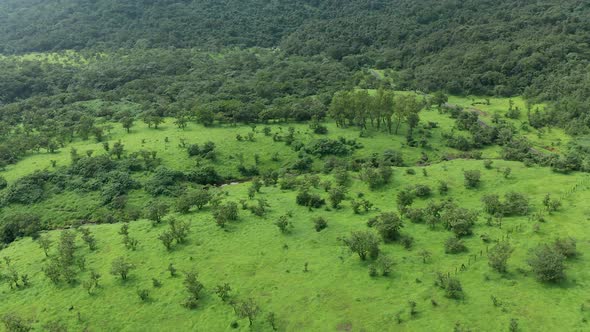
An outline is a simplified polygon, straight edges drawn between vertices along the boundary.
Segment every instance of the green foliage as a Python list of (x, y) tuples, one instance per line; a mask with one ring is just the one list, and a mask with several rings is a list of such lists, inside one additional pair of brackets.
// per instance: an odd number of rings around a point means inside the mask
[(159, 166), (155, 171), (151, 178), (146, 182), (144, 187), (147, 192), (153, 196), (165, 195), (168, 196), (175, 195), (178, 190), (178, 181), (184, 178), (184, 174), (182, 172), (171, 170), (165, 167)]
[(556, 238), (553, 244), (555, 250), (565, 257), (568, 258), (576, 257), (579, 254), (577, 250), (577, 241), (573, 238), (570, 237), (566, 238)]
[(379, 233), (385, 242), (388, 242), (398, 240), (400, 236), (400, 231), (403, 226), (403, 222), (401, 218), (397, 214), (393, 212), (386, 212), (382, 213), (376, 217), (376, 221), (373, 225)]
[(326, 219), (323, 217), (317, 217), (313, 219), (314, 227), (314, 229), (318, 232), (322, 231), (323, 230), (328, 227), (328, 223)]
[(10, 243), (21, 237), (29, 236), (36, 238), (41, 228), (41, 220), (39, 216), (31, 213), (17, 213), (19, 214), (5, 216), (0, 223), (0, 241), (6, 244)]
[(218, 206), (214, 208), (213, 212), (213, 216), (216, 222), (219, 227), (224, 228), (227, 222), (232, 221), (236, 221), (239, 217), (237, 204), (234, 202), (228, 202)]
[(134, 265), (127, 261), (128, 260), (124, 257), (118, 257), (112, 261), (110, 273), (113, 275), (118, 276), (120, 277), (122, 281), (126, 281), (128, 279), (130, 271), (134, 269), (135, 267)]
[(500, 242), (490, 249), (488, 253), (488, 259), (489, 259), (488, 263), (490, 267), (501, 273), (506, 272), (507, 266), (507, 261), (512, 253), (513, 249), (508, 242)]
[(224, 285), (217, 285), (215, 288), (215, 292), (222, 301), (222, 302), (226, 302), (230, 299), (231, 295), (230, 294), (231, 290), (232, 290), (230, 285), (227, 283), (222, 284)]
[(376, 259), (379, 255), (379, 241), (377, 236), (373, 232), (369, 231), (352, 231), (349, 238), (343, 239), (343, 243), (348, 247), (350, 251), (357, 254), (361, 260), (366, 260), (368, 257), (372, 259)]
[(185, 300), (183, 304), (186, 308), (190, 309), (194, 309), (198, 306), (200, 298), (200, 294), (204, 287), (202, 283), (198, 279), (198, 274), (194, 271), (190, 271), (186, 273), (183, 283), (188, 294), (188, 296)]
[(544, 282), (557, 282), (563, 280), (565, 277), (565, 257), (559, 250), (559, 248), (544, 244), (537, 247), (530, 252), (527, 262), (531, 267), (538, 280)]
[(324, 205), (325, 205), (325, 200), (318, 195), (316, 194), (311, 193), (307, 190), (303, 190), (298, 193), (296, 197), (296, 202), (298, 205), (305, 206), (311, 208), (319, 208)]
[(459, 239), (456, 237), (449, 237), (445, 242), (444, 249), (445, 247), (445, 253), (450, 254), (456, 254), (460, 253), (465, 252), (467, 251), (467, 247), (465, 246), (464, 242)]
[(341, 202), (345, 199), (346, 199), (347, 190), (346, 188), (342, 186), (338, 186), (333, 188), (329, 190), (329, 200), (333, 208), (339, 208)]
[(150, 202), (146, 205), (147, 213), (146, 217), (151, 220), (156, 224), (159, 224), (162, 220), (163, 217), (167, 214), (169, 210), (169, 205), (159, 200), (155, 200)]
[(248, 298), (248, 299), (244, 301), (240, 301), (234, 305), (234, 310), (239, 317), (243, 318), (247, 318), (251, 327), (254, 320), (260, 312), (260, 308), (256, 302), (252, 298)]
[(477, 211), (472, 211), (464, 208), (460, 208), (455, 206), (447, 206), (441, 214), (441, 220), (445, 228), (452, 230), (457, 237), (466, 236), (472, 234), (472, 228), (477, 220), (478, 215)]
[(445, 290), (445, 296), (452, 299), (462, 299), (464, 296), (463, 289), (461, 283), (458, 279), (447, 274), (443, 274), (437, 271), (437, 277), (435, 281), (436, 285)]
[(468, 171), (464, 171), (464, 183), (466, 188), (475, 188), (479, 185), (480, 181), (481, 174), (479, 170), (466, 170)]
[(275, 224), (283, 234), (286, 234), (291, 232), (294, 226), (293, 225), (289, 219), (289, 216), (285, 215), (281, 215), (278, 219), (275, 223)]
[(15, 314), (6, 314), (2, 317), (2, 321), (7, 332), (27, 332), (33, 329), (30, 322)]

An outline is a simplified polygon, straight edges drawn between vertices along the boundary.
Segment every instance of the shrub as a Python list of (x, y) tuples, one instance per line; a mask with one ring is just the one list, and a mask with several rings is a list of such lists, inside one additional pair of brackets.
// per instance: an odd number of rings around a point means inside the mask
[(111, 267), (111, 274), (120, 276), (123, 281), (127, 280), (128, 279), (128, 275), (131, 270), (135, 268), (135, 266), (127, 261), (124, 257), (118, 257), (112, 262)]
[(491, 194), (487, 195), (484, 195), (481, 200), (483, 202), (484, 206), (484, 211), (489, 214), (491, 215), (495, 215), (503, 212), (503, 206), (500, 200), (499, 195), (495, 194)]
[(288, 173), (287, 173), (280, 179), (279, 184), (280, 189), (285, 190), (292, 190), (296, 188), (300, 183), (296, 175)]
[(199, 156), (206, 159), (215, 160), (216, 156), (215, 151), (215, 145), (213, 142), (209, 141), (200, 146), (197, 144), (192, 144), (188, 146), (187, 150), (189, 157), (195, 156)]
[(444, 181), (439, 181), (439, 183), (438, 190), (441, 195), (444, 194), (446, 194), (448, 191), (449, 190), (448, 183)]
[(290, 233), (293, 227), (293, 225), (290, 221), (288, 216), (287, 215), (283, 215), (279, 217), (279, 218), (275, 223), (275, 224), (283, 234), (285, 234)]
[(399, 239), (399, 241), (405, 249), (410, 250), (412, 247), (414, 242), (414, 238), (408, 235), (401, 235)]
[(459, 280), (455, 278), (451, 277), (448, 277), (446, 281), (445, 290), (445, 296), (449, 298), (456, 299), (460, 299), (464, 297), (462, 286)]
[(29, 321), (26, 320), (15, 314), (6, 314), (2, 317), (2, 321), (7, 331), (12, 332), (27, 332), (33, 329)]
[(327, 228), (328, 224), (326, 219), (322, 217), (316, 217), (318, 218), (314, 218), (313, 223), (314, 221), (314, 227), (317, 232), (319, 232), (326, 228)]
[(212, 166), (200, 166), (195, 169), (189, 172), (186, 176), (187, 180), (191, 182), (203, 185), (214, 185), (223, 183), (223, 178), (217, 173), (216, 169)]
[(377, 236), (373, 233), (369, 231), (353, 231), (349, 238), (343, 239), (344, 244), (353, 252), (357, 254), (361, 260), (366, 260), (368, 256), (372, 259), (376, 259), (379, 255), (379, 241)]
[(489, 250), (488, 255), (489, 260), (488, 262), (489, 266), (493, 268), (497, 271), (502, 273), (506, 271), (506, 265), (507, 261), (511, 254), (513, 250), (511, 246), (506, 242), (500, 242), (493, 247)]
[(153, 175), (146, 183), (144, 187), (146, 191), (153, 196), (164, 195), (174, 195), (178, 189), (178, 182), (184, 179), (184, 175), (182, 172), (171, 170), (160, 165), (155, 171)]
[(183, 283), (188, 294), (188, 296), (183, 304), (186, 307), (190, 309), (194, 309), (198, 306), (198, 302), (200, 298), (200, 293), (204, 287), (202, 283), (198, 279), (198, 275), (195, 271), (190, 271), (186, 273), (185, 279)]
[(573, 238), (570, 237), (566, 238), (558, 238), (554, 241), (553, 245), (556, 251), (557, 251), (561, 254), (567, 258), (571, 258), (577, 256), (578, 252), (576, 246), (576, 240)]
[(10, 243), (21, 237), (29, 236), (36, 238), (41, 228), (41, 221), (39, 216), (31, 213), (17, 213), (19, 214), (6, 215), (2, 220), (0, 227), (0, 241), (6, 244)]
[(325, 204), (325, 200), (320, 197), (320, 196), (316, 194), (311, 194), (309, 191), (305, 190), (299, 192), (296, 198), (296, 202), (298, 205), (305, 206), (311, 208), (319, 208)]
[(409, 190), (405, 189), (397, 193), (396, 200), (397, 206), (399, 211), (404, 211), (408, 206), (412, 205), (414, 198), (414, 194)]
[(532, 250), (529, 255), (527, 262), (531, 267), (536, 276), (539, 281), (548, 282), (556, 282), (565, 278), (565, 267), (564, 262), (566, 257), (553, 246), (545, 245), (540, 245)]
[(329, 155), (344, 156), (348, 155), (355, 149), (360, 147), (358, 143), (354, 140), (347, 140), (341, 136), (338, 140), (336, 140), (325, 138), (315, 140), (308, 144), (305, 148), (306, 152), (314, 155), (323, 156)]
[(345, 187), (341, 186), (337, 186), (329, 190), (329, 199), (332, 207), (334, 208), (338, 208), (341, 202), (346, 198), (347, 190)]
[(403, 157), (401, 153), (397, 151), (389, 149), (388, 149), (383, 152), (382, 161), (383, 165), (387, 166), (391, 166), (402, 167), (404, 164)]
[(405, 217), (409, 219), (412, 223), (422, 223), (424, 220), (424, 210), (420, 208), (406, 208), (404, 214)]
[(432, 191), (430, 187), (426, 185), (419, 184), (415, 186), (414, 185), (413, 191), (414, 195), (422, 198), (430, 196)]
[(444, 248), (445, 246), (445, 253), (450, 254), (454, 254), (461, 253), (467, 251), (467, 248), (463, 242), (459, 239), (455, 237), (450, 237), (445, 243)]
[(447, 207), (441, 215), (441, 220), (447, 229), (452, 230), (458, 238), (459, 237), (464, 236), (472, 234), (472, 229), (477, 219), (478, 213), (475, 211), (470, 211), (470, 210), (453, 206), (454, 207)]
[(140, 289), (137, 292), (138, 296), (142, 302), (148, 302), (150, 299), (150, 293), (148, 289)]
[(403, 222), (399, 216), (395, 213), (391, 212), (387, 212), (385, 213), (381, 213), (377, 218), (377, 222), (375, 223), (375, 227), (385, 242), (394, 241), (398, 239), (400, 235), (400, 230), (403, 226)]
[(507, 216), (514, 215), (523, 216), (528, 214), (529, 210), (529, 201), (527, 197), (520, 193), (514, 192), (510, 192), (505, 195), (505, 201), (503, 204), (503, 214)]
[(392, 267), (393, 267), (395, 263), (393, 259), (391, 257), (384, 255), (380, 255), (377, 259), (376, 264), (376, 268), (377, 266), (380, 271), (382, 276), (386, 276), (390, 275)]
[(233, 221), (237, 220), (239, 215), (238, 212), (238, 205), (234, 202), (229, 202), (218, 206), (214, 209), (213, 214), (214, 218), (216, 221), (217, 225), (223, 228), (228, 221)]
[(464, 179), (465, 187), (468, 188), (474, 188), (478, 186), (480, 182), (480, 180), (481, 174), (479, 170), (466, 170), (468, 171), (464, 171)]

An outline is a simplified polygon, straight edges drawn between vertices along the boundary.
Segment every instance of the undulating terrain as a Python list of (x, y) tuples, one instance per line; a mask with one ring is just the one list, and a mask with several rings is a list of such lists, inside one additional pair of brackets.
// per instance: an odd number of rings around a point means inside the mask
[(216, 1), (4, 0), (0, 8), (0, 329), (12, 331), (590, 331), (590, 111), (589, 106), (590, 5), (582, 1), (383, 0)]

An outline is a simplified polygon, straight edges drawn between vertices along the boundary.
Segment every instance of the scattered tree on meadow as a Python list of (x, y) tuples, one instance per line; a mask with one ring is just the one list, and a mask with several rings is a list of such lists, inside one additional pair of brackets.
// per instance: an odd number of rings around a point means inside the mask
[(468, 188), (475, 188), (479, 185), (480, 181), (481, 174), (479, 170), (466, 170), (468, 171), (464, 171), (464, 179), (465, 187)]
[(328, 224), (326, 219), (323, 217), (317, 217), (313, 219), (314, 225), (314, 229), (318, 232), (322, 231), (323, 229), (327, 228)]
[(530, 252), (527, 262), (531, 267), (536, 276), (539, 281), (548, 282), (556, 282), (565, 278), (565, 260), (566, 258), (556, 247), (544, 244), (538, 246)]
[(227, 283), (222, 284), (224, 285), (217, 285), (215, 288), (215, 292), (222, 301), (223, 302), (227, 302), (230, 298), (231, 286)]
[(237, 315), (242, 318), (247, 318), (251, 327), (254, 320), (259, 313), (260, 312), (260, 308), (256, 302), (251, 298), (246, 299), (248, 300), (240, 301), (234, 304), (234, 309)]
[(293, 228), (293, 225), (289, 219), (289, 215), (283, 215), (278, 218), (278, 219), (275, 223), (275, 224), (283, 234), (287, 234), (291, 232)]
[(48, 257), (48, 253), (52, 243), (52, 241), (49, 235), (46, 234), (41, 236), (37, 239), (40, 248), (43, 249), (45, 256)]
[(155, 224), (159, 224), (162, 220), (163, 217), (168, 213), (169, 207), (166, 203), (156, 200), (149, 202), (147, 206), (146, 205), (147, 211), (147, 217), (148, 219), (153, 221)]
[(126, 258), (122, 257), (119, 257), (112, 261), (111, 267), (111, 271), (110, 271), (112, 275), (120, 276), (121, 280), (126, 281), (128, 278), (130, 271), (135, 268), (135, 266), (129, 262), (128, 262)]
[(372, 259), (376, 259), (379, 255), (379, 239), (373, 232), (369, 231), (352, 231), (350, 237), (343, 239), (344, 244), (354, 253), (358, 254), (358, 255), (361, 260), (366, 260), (368, 256)]
[(404, 225), (402, 220), (396, 213), (392, 212), (386, 212), (382, 213), (376, 217), (376, 221), (373, 224), (375, 228), (379, 233), (385, 242), (389, 242), (398, 240), (400, 236), (400, 230)]
[(213, 211), (213, 215), (217, 225), (222, 228), (224, 228), (228, 221), (234, 221), (238, 219), (238, 205), (234, 202), (227, 202), (226, 204), (220, 205), (216, 207)]
[(333, 208), (339, 208), (340, 203), (345, 199), (346, 199), (347, 190), (345, 187), (341, 186), (337, 186), (329, 190), (329, 200)]
[(506, 272), (507, 265), (507, 261), (512, 253), (513, 249), (507, 241), (505, 241), (497, 244), (488, 251), (488, 259), (489, 259), (488, 263), (490, 267), (501, 273)]
[(200, 298), (200, 293), (204, 287), (202, 283), (198, 279), (198, 274), (194, 271), (190, 271), (186, 273), (184, 282), (183, 282), (188, 295), (183, 304), (186, 307), (190, 309), (194, 309), (198, 306), (198, 302)]

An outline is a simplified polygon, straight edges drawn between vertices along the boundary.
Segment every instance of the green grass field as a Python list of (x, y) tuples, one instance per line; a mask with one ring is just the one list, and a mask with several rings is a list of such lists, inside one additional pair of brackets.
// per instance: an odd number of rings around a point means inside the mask
[[(130, 235), (140, 240), (137, 251), (126, 250), (119, 233), (120, 224), (89, 226), (97, 241), (97, 251), (90, 251), (77, 236), (77, 254), (86, 257), (86, 269), (79, 274), (79, 281), (88, 280), (91, 269), (101, 273), (100, 288), (91, 296), (79, 284), (54, 286), (41, 271), (48, 260), (37, 243), (29, 238), (18, 240), (0, 252), (0, 257), (10, 257), (15, 270), (30, 277), (30, 287), (12, 290), (6, 282), (0, 286), (0, 314), (13, 313), (31, 321), (36, 330), (43, 330), (47, 322), (60, 321), (72, 331), (159, 331), (170, 329), (181, 331), (272, 331), (264, 316), (270, 312), (275, 312), (279, 331), (451, 331), (457, 324), (472, 331), (507, 331), (511, 319), (517, 319), (521, 331), (589, 331), (590, 307), (590, 230), (590, 175), (581, 173), (558, 174), (544, 167), (525, 167), (522, 163), (494, 160), (492, 169), (485, 169), (482, 160), (464, 160), (440, 161), (444, 154), (458, 152), (444, 146), (441, 133), (452, 128), (454, 121), (433, 109), (421, 112), (421, 120), (438, 122), (440, 127), (433, 130), (429, 148), (408, 148), (405, 143), (405, 127), (398, 136), (371, 131), (368, 137), (360, 137), (357, 129), (341, 129), (328, 122), (329, 137), (355, 138), (365, 146), (352, 157), (365, 157), (391, 149), (402, 151), (407, 167), (395, 167), (392, 183), (373, 192), (354, 172), (348, 195), (351, 199), (361, 193), (375, 205), (375, 210), (355, 216), (347, 199), (340, 209), (319, 209), (312, 211), (295, 204), (296, 191), (285, 191), (276, 187), (263, 187), (259, 195), (270, 203), (270, 211), (263, 219), (241, 210), (239, 219), (223, 230), (216, 225), (208, 208), (185, 215), (169, 215), (190, 222), (191, 228), (188, 242), (167, 252), (157, 236), (167, 228), (165, 223), (154, 227), (150, 221), (141, 220), (130, 223)], [(396, 194), (406, 186), (425, 183), (435, 190), (440, 179), (449, 183), (450, 191), (444, 195), (433, 193), (430, 200), (453, 198), (461, 207), (482, 210), (481, 196), (491, 193), (522, 192), (529, 198), (534, 212), (540, 210), (543, 197), (548, 193), (564, 202), (560, 210), (546, 216), (546, 222), (538, 224), (526, 217), (505, 218), (501, 227), (485, 225), (485, 213), (481, 213), (473, 235), (465, 238), (468, 253), (453, 255), (444, 253), (444, 243), (453, 233), (406, 221), (401, 233), (413, 236), (415, 243), (410, 251), (397, 244), (381, 244), (381, 250), (396, 261), (391, 276), (369, 277), (368, 264), (342, 246), (340, 239), (354, 230), (364, 230), (368, 219), (381, 212), (396, 211)], [(248, 126), (206, 128), (192, 123), (184, 131), (175, 127), (171, 118), (155, 130), (137, 121), (129, 135), (116, 123), (107, 138), (111, 142), (122, 140), (126, 151), (155, 150), (165, 166), (182, 171), (192, 168), (195, 163), (179, 145), (183, 138), (188, 144), (214, 141), (220, 154), (215, 166), (221, 174), (237, 176), (238, 154), (242, 153), (246, 164), (254, 164), (254, 153), (261, 156), (260, 169), (279, 169), (298, 156), (292, 149), (263, 135), (259, 124), (255, 142), (238, 142), (235, 137), (252, 131)], [(567, 280), (556, 285), (537, 282), (525, 261), (529, 250), (539, 244), (567, 236), (576, 237), (581, 255), (567, 262)], [(11, 205), (0, 211), (2, 215), (24, 210), (37, 213), (57, 226), (64, 226), (81, 217), (101, 209), (97, 193), (66, 192), (29, 206)], [(34, 154), (0, 172), (10, 183), (39, 169), (51, 169), (51, 160), (56, 160), (58, 167), (70, 164), (69, 148), (74, 147), (82, 154), (91, 149), (95, 155), (103, 153), (102, 144), (90, 141), (76, 141), (54, 154), (44, 153)], [(214, 286), (228, 282), (234, 299), (254, 298), (262, 310), (251, 328), (214, 294)], [(485, 244), (479, 237), (485, 234), (493, 240), (508, 239), (515, 250), (508, 262), (508, 273), (500, 274), (488, 266), (486, 252), (494, 243)], [(205, 289), (198, 309), (189, 310), (180, 305), (186, 296), (183, 284), (185, 271), (197, 270)], [(434, 283), (436, 272), (450, 273), (461, 280), (465, 294), (464, 300), (448, 299)], [(120, 256), (126, 257), (136, 266), (125, 283), (109, 273), (112, 260)], [(554, 129), (539, 137), (534, 131), (528, 134), (536, 146), (549, 146), (569, 139), (562, 131)], [(297, 132), (296, 138), (305, 142), (323, 136), (312, 134), (306, 124), (290, 125), (273, 124), (273, 133), (294, 125)], [(480, 188), (468, 190), (463, 186), (463, 171), (473, 169), (483, 172)], [(237, 202), (247, 196), (248, 183), (222, 187), (228, 194), (226, 200)], [(294, 227), (292, 234), (281, 234), (273, 222), (290, 210)], [(490, 116), (493, 111), (503, 112), (507, 107), (507, 99), (492, 99), (490, 105), (477, 105)], [(142, 208), (149, 197), (141, 189), (130, 193), (129, 204)], [(323, 215), (328, 221), (328, 228), (320, 232), (314, 231), (312, 218)], [(425, 168), (414, 166), (424, 151), (433, 163)], [(149, 289), (151, 300), (143, 303), (136, 293), (140, 289)], [(484, 157), (498, 159), (497, 147), (484, 150)], [(471, 99), (453, 97), (449, 102), (467, 106)], [(433, 255), (425, 264), (419, 254), (420, 250), (429, 250)], [(166, 268), (172, 262), (180, 275), (171, 278)], [(417, 314), (410, 316), (408, 301), (417, 302)], [(416, 199), (413, 207), (426, 206), (427, 199)], [(47, 232), (54, 241), (58, 239), (60, 230)], [(152, 286), (152, 277), (163, 282), (159, 289)], [(506, 179), (501, 171), (511, 167), (511, 175)], [(275, 152), (280, 156), (279, 161), (270, 160)], [(499, 306), (493, 305), (492, 296), (499, 300)], [(416, 171), (414, 176), (406, 172), (410, 167)], [(234, 320), (240, 325), (236, 328), (229, 326)], [(315, 169), (321, 169), (321, 161), (316, 161)], [(303, 271), (308, 262), (309, 272)]]

